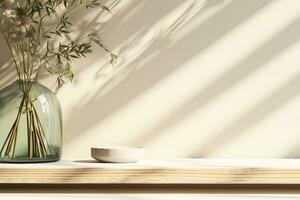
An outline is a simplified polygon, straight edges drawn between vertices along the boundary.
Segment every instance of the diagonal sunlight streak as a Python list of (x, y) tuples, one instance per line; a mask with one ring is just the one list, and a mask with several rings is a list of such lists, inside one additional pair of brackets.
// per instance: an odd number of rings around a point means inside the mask
[[(225, 74), (231, 74), (229, 69), (233, 68), (235, 71), (235, 66), (240, 66), (243, 61), (248, 59), (249, 55), (254, 55), (253, 60), (258, 55), (254, 53), (261, 48), (257, 46), (273, 40), (268, 39), (278, 35), (290, 21), (297, 19), (299, 10), (292, 12), (275, 25), (269, 27), (269, 29), (262, 29), (258, 32), (257, 27), (262, 26), (266, 24), (274, 18), (273, 14), (277, 12), (279, 8), (283, 9), (285, 8), (279, 3), (263, 10), (252, 18), (223, 38), (204, 52), (202, 52), (199, 56), (187, 63), (187, 67), (178, 70), (173, 74), (161, 81), (159, 86), (155, 87), (149, 94), (144, 94), (144, 100), (140, 100), (142, 106), (147, 99), (150, 105), (154, 101), (160, 102), (160, 99), (170, 98), (170, 95), (174, 95), (171, 101), (170, 101), (165, 105), (161, 105), (164, 109), (164, 116), (160, 113), (155, 113), (159, 115), (148, 117), (151, 119), (155, 118), (154, 128), (147, 126), (149, 131), (145, 131), (145, 125), (134, 135), (131, 138), (131, 144), (140, 144), (144, 141), (148, 141), (166, 129), (173, 124), (177, 123), (176, 117), (183, 119), (186, 106), (187, 105), (193, 100), (195, 94), (199, 93), (199, 91), (213, 90), (216, 81)], [(210, 66), (210, 72), (205, 72), (205, 76), (203, 78), (194, 80), (192, 85), (190, 79), (194, 74), (201, 73), (206, 67), (204, 66)], [(239, 43), (239, 46), (235, 46), (235, 50), (240, 53), (238, 58), (235, 54), (226, 54), (228, 50), (234, 41)], [(243, 38), (248, 35), (256, 34), (258, 37), (253, 39), (254, 43), (249, 43)], [(216, 57), (220, 57), (226, 55), (226, 63), (222, 63), (215, 60)], [(220, 88), (224, 88), (226, 83), (232, 85), (223, 78), (224, 82), (220, 85), (217, 86)], [(211, 93), (216, 97), (222, 93), (221, 89), (216, 93)], [(172, 88), (176, 88), (176, 92), (172, 93), (168, 92)], [(135, 102), (132, 107), (138, 107), (139, 104)], [(143, 132), (139, 138), (134, 138), (141, 132)], [(241, 80), (242, 76), (234, 78), (238, 78)], [(254, 68), (247, 67), (254, 70)], [(158, 100), (154, 99), (155, 96)], [(277, 48), (274, 51), (275, 54)], [(129, 110), (134, 108), (128, 108)]]
[[(271, 1), (247, 1), (245, 7), (241, 7), (242, 1), (235, 1), (223, 8), (217, 13), (208, 19), (207, 21), (195, 28), (193, 32), (166, 48), (159, 56), (152, 59), (146, 63), (133, 75), (127, 78), (126, 81), (103, 97), (90, 103), (89, 107), (93, 109), (84, 108), (88, 110), (80, 109), (76, 112), (80, 113), (80, 117), (82, 117), (82, 111), (87, 112), (91, 115), (99, 115), (94, 119), (89, 119), (85, 124), (75, 128), (69, 129), (73, 133), (72, 142), (76, 143), (82, 141), (82, 137), (74, 138), (84, 130), (91, 138), (100, 138), (103, 143), (108, 144), (125, 143), (126, 137), (130, 137), (133, 133), (137, 133), (136, 128), (140, 128), (139, 120), (143, 120), (143, 124), (147, 125), (154, 112), (158, 113), (157, 109), (144, 111), (148, 107), (158, 108), (159, 104), (154, 103), (151, 105), (146, 102), (142, 109), (135, 109), (129, 112), (127, 116), (121, 113), (125, 113), (126, 108), (130, 106), (133, 99), (143, 98), (141, 94), (146, 93), (159, 84), (161, 80), (172, 73), (175, 69), (183, 67), (189, 59), (193, 58), (195, 54), (198, 54), (214, 43), (220, 38), (228, 34), (233, 29), (239, 25), (245, 20), (248, 19), (264, 7), (270, 4)], [(224, 25), (215, 28), (216, 22), (220, 23), (227, 17), (231, 20)], [(159, 43), (152, 46), (145, 54), (146, 55), (157, 49)], [(86, 145), (95, 143), (97, 141), (84, 137)], [(76, 120), (78, 117), (73, 115), (72, 124), (83, 123)], [(137, 65), (143, 60), (143, 56), (140, 59), (130, 64)], [(205, 40), (199, 40), (199, 35), (202, 31)], [(98, 109), (94, 109), (101, 103), (106, 105)], [(235, 9), (242, 9), (242, 11), (235, 13)], [(174, 55), (181, 55), (176, 57), (179, 59), (174, 60)], [(126, 90), (126, 93), (119, 93)], [(105, 137), (106, 134), (111, 137)]]
[[(91, 88), (85, 93), (81, 96), (84, 97), (84, 101), (79, 102), (79, 104), (76, 103), (76, 107), (80, 107), (81, 104), (85, 104), (92, 99), (98, 98), (104, 95), (112, 88), (116, 85), (123, 81), (127, 74), (123, 75), (122, 77), (118, 76), (118, 79), (114, 79), (114, 76), (121, 73), (126, 71), (128, 66), (135, 60), (141, 56), (150, 46), (160, 35), (168, 35), (175, 30), (171, 30), (172, 25), (176, 25), (176, 29), (177, 29), (184, 25), (204, 6), (204, 0), (200, 1), (190, 0), (181, 4), (170, 12), (161, 17), (160, 20), (155, 23), (150, 27), (148, 29), (146, 35), (144, 29), (137, 31), (120, 44), (116, 51), (118, 51), (126, 46), (126, 51), (122, 53), (118, 61), (118, 66), (109, 68), (101, 73), (102, 77), (98, 79), (91, 78), (90, 81), (86, 81), (80, 85), (80, 89), (76, 87), (76, 89), (81, 90), (84, 88)], [(80, 77), (85, 77), (90, 76), (87, 74), (93, 74), (95, 70), (99, 68), (98, 63), (92, 65), (81, 74)], [(161, 52), (158, 51), (143, 58), (143, 62), (147, 63), (147, 60), (152, 58)], [(181, 15), (188, 15), (186, 19), (177, 24), (175, 23)], [(137, 71), (139, 66), (135, 66), (134, 69), (130, 69), (127, 71)], [(173, 21), (174, 24), (167, 24)], [(140, 65), (144, 65), (141, 62)], [(111, 87), (107, 87), (108, 84)], [(197, 4), (194, 2), (198, 2)]]
[[(300, 74), (298, 69), (298, 74), (295, 75), (275, 92), (268, 96), (258, 104), (247, 111), (231, 124), (219, 131), (218, 137), (213, 138), (209, 140), (203, 145), (195, 149), (190, 155), (192, 157), (230, 157), (244, 157), (266, 157), (270, 158), (284, 155), (289, 146), (293, 146), (299, 143), (300, 136), (299, 133), (299, 127), (295, 130), (295, 124), (298, 124), (300, 107), (299, 103), (300, 95)], [(295, 110), (295, 106), (299, 108)], [(282, 134), (278, 134), (278, 132), (282, 132)], [(235, 150), (240, 149), (240, 151)]]
[[(140, 56), (148, 47), (151, 43), (157, 36), (158, 33), (155, 33), (152, 26), (157, 28), (161, 23), (154, 21), (150, 25), (146, 24), (142, 26), (135, 32), (131, 33), (131, 29), (128, 34), (124, 40), (119, 42), (118, 47), (113, 51), (119, 52), (118, 65), (113, 67), (110, 67), (102, 73), (100, 79), (95, 79), (95, 71), (98, 71), (100, 66), (107, 62), (107, 58), (103, 57), (99, 58), (96, 53), (95, 56), (96, 59), (90, 58), (88, 63), (82, 60), (77, 63), (80, 69), (75, 71), (81, 73), (77, 75), (79, 81), (76, 81), (76, 85), (71, 85), (67, 88), (63, 88), (63, 96), (66, 93), (71, 96), (75, 92), (81, 100), (80, 102), (76, 102), (71, 99), (65, 99), (61, 96), (63, 100), (62, 103), (66, 113), (73, 112), (74, 107), (78, 108), (82, 105), (89, 104), (92, 100), (105, 94), (107, 89), (103, 88), (103, 86), (110, 82), (111, 78), (120, 71), (127, 67), (128, 63)], [(119, 23), (125, 20), (124, 18), (128, 18), (127, 21), (133, 20), (128, 17), (138, 11), (136, 11), (145, 5), (145, 1), (140, 1), (133, 3), (136, 1), (125, 1), (120, 5), (119, 5), (117, 10), (113, 10), (117, 13), (116, 16), (112, 16), (110, 24), (113, 24), (113, 26), (118, 26), (118, 22)], [(161, 13), (159, 16), (159, 20), (161, 20), (168, 17), (169, 12), (165, 13)], [(121, 33), (116, 36), (118, 40), (124, 37)], [(117, 17), (122, 14), (121, 18), (118, 18), (117, 24), (113, 19)], [(126, 26), (122, 33), (126, 32), (129, 27), (121, 24), (120, 26)], [(126, 53), (122, 53), (120, 52), (123, 48), (127, 48)], [(180, 5), (175, 4), (177, 9), (182, 4), (179, 0)], [(172, 6), (169, 6), (169, 10), (173, 8)], [(130, 13), (126, 12), (126, 10), (130, 10)], [(145, 34), (145, 31), (150, 33)], [(144, 38), (140, 35), (145, 35)], [(85, 80), (80, 82), (80, 79)], [(85, 66), (89, 64), (88, 68)], [(90, 62), (91, 59), (94, 62)], [(83, 94), (82, 91), (86, 91)], [(151, 26), (148, 28), (146, 27)]]
[[(61, 104), (64, 109), (64, 114), (69, 114), (75, 107), (79, 107), (83, 104), (88, 104), (94, 92), (91, 88), (96, 85), (101, 85), (106, 81), (106, 77), (104, 76), (96, 82), (93, 75), (101, 66), (108, 62), (108, 57), (98, 48), (96, 48), (97, 53), (94, 53), (86, 59), (76, 60), (74, 71), (76, 75), (75, 79), (73, 84), (66, 85), (59, 91), (58, 96), (61, 100)], [(134, 9), (136, 8), (131, 8), (132, 4), (136, 3), (135, 6), (139, 7), (141, 3), (124, 1), (123, 3), (114, 8), (112, 15), (106, 13), (102, 14), (101, 18), (93, 16), (92, 20), (88, 16), (84, 16), (82, 20), (80, 17), (85, 13), (78, 13), (79, 17), (75, 15), (73, 18), (77, 21), (78, 30), (76, 31), (80, 33), (81, 29), (92, 29), (84, 26), (90, 27), (88, 26), (96, 27), (101, 25), (101, 30), (106, 28), (105, 22), (109, 20), (104, 18), (109, 18), (111, 21), (115, 16), (121, 12), (121, 8), (126, 9)], [(75, 93), (76, 97), (72, 98), (63, 98), (66, 96), (74, 96)], [(90, 12), (89, 15), (95, 15), (95, 12)], [(74, 101), (74, 99), (80, 99), (80, 101)], [(100, 34), (102, 38), (102, 33), (100, 33)], [(101, 19), (103, 21), (98, 21)], [(91, 21), (94, 21), (93, 24)]]
[[(138, 133), (141, 131), (143, 124), (147, 129), (147, 124), (151, 124), (146, 122), (141, 124), (134, 124), (130, 121), (136, 117), (128, 117), (128, 113), (126, 114), (126, 109), (132, 108), (131, 109), (129, 116), (138, 116), (142, 114), (144, 114), (140, 117), (144, 119), (142, 120), (155, 119), (161, 119), (159, 118), (155, 118), (155, 115), (160, 112), (152, 112), (142, 113), (138, 110), (144, 108), (141, 108), (136, 100), (135, 103), (129, 105), (133, 105), (135, 106), (131, 106), (127, 105), (124, 112), (121, 110), (116, 113), (117, 114), (110, 115), (113, 116), (109, 118), (102, 122), (100, 126), (88, 127), (90, 133), (89, 134), (90, 138), (95, 138), (98, 134), (99, 136), (99, 132), (104, 133), (105, 133), (111, 136), (110, 138), (101, 138), (101, 141), (106, 144), (110, 144), (114, 143), (119, 142), (119, 144), (128, 141)], [(128, 134), (119, 135), (114, 137), (113, 135), (115, 135), (120, 131), (115, 131), (118, 130), (114, 125), (114, 124), (118, 124), (119, 127), (123, 127), (123, 130), (125, 130), (130, 131), (130, 135)], [(148, 104), (149, 105), (153, 104), (153, 97), (150, 102), (146, 101), (146, 102), (147, 103), (142, 106), (143, 107)], [(128, 123), (134, 125), (133, 130), (131, 126), (130, 129), (124, 128), (124, 127), (128, 127)], [(94, 140), (93, 141), (89, 141), (87, 142), (93, 143), (97, 142)], [(233, 22), (230, 23), (234, 23), (239, 22), (240, 19)], [(241, 15), (245, 15), (248, 13), (246, 12), (242, 13), (241, 14)], [(232, 27), (232, 24), (229, 24), (228, 27)], [(231, 31), (226, 31), (231, 34)], [(215, 34), (219, 34), (218, 32)], [(223, 35), (221, 36), (224, 36), (224, 32)], [(137, 109), (132, 109), (133, 108), (135, 108)]]
[[(269, 65), (273, 68), (280, 67), (281, 71), (280, 76), (283, 76), (278, 81), (284, 81), (284, 74), (293, 75), (298, 72), (298, 65), (289, 68), (284, 71), (287, 62), (280, 62), (280, 54), (288, 52), (290, 57), (289, 47), (295, 45), (295, 42), (299, 40), (300, 28), (300, 19), (299, 17), (291, 23), (269, 40), (267, 42), (241, 62), (237, 64), (228, 72), (216, 82), (206, 88), (195, 96), (176, 112), (169, 116), (168, 121), (157, 129), (151, 130), (152, 135), (158, 135), (145, 139), (147, 145), (154, 151), (160, 146), (166, 143), (173, 146), (179, 145), (181, 138), (187, 137), (187, 133), (195, 140), (186, 146), (182, 146), (182, 153), (184, 152), (183, 148), (186, 148), (185, 153), (191, 151), (194, 146), (198, 146), (199, 150), (203, 144), (206, 148), (215, 147), (214, 142), (232, 138), (233, 131), (226, 132), (226, 126), (240, 117), (239, 113), (248, 112), (247, 107), (250, 108), (258, 102), (265, 96), (265, 91), (260, 95), (254, 95), (245, 99), (246, 103), (238, 109), (232, 105), (228, 107), (224, 107), (225, 101), (224, 95), (231, 92), (236, 87), (240, 85), (233, 85), (239, 80), (241, 85), (245, 81), (247, 77), (255, 76), (257, 72), (262, 70)], [(188, 133), (182, 130), (188, 130), (188, 122), (189, 118), (194, 121), (197, 119), (200, 123), (190, 122), (196, 126), (193, 130), (198, 130), (194, 133)], [(205, 120), (199, 116), (192, 116), (196, 111), (205, 114), (205, 113), (212, 114), (211, 118)], [(293, 55), (293, 59), (289, 58), (291, 60), (297, 60), (299, 44)], [(217, 106), (213, 105), (214, 101), (219, 102), (221, 109)], [(269, 77), (265, 74), (266, 80), (271, 79), (271, 84), (273, 76)], [(240, 100), (244, 96), (232, 96)], [(215, 119), (218, 114), (220, 119), (217, 122)], [(223, 132), (225, 136), (220, 139), (219, 133), (221, 136)], [(237, 100), (235, 106), (241, 104)], [(170, 128), (175, 129), (175, 132), (167, 129)], [(183, 128), (173, 127), (170, 125), (179, 126)], [(242, 94), (240, 91), (233, 94)], [(214, 109), (219, 108), (219, 113)], [(235, 135), (240, 133), (236, 130)], [(268, 73), (272, 75), (272, 70)], [(277, 86), (268, 84), (268, 86)], [(160, 132), (160, 135), (154, 134)], [(172, 154), (177, 152), (168, 152)], [(276, 64), (276, 61), (281, 64)], [(224, 112), (222, 115), (222, 108)], [(229, 116), (224, 117), (225, 114)], [(151, 136), (150, 132), (147, 133)], [(243, 131), (241, 128), (239, 131)], [(211, 137), (216, 139), (211, 139)]]
[[(74, 131), (73, 130), (73, 128), (71, 132), (74, 132), (76, 131), (77, 133), (78, 131), (76, 128), (75, 131)], [(73, 113), (75, 112), (73, 108), (72, 110), (72, 114)], [(83, 128), (88, 128), (90, 127), (90, 126), (86, 127)], [(93, 111), (94, 109), (96, 107), (93, 107)], [(111, 101), (110, 99), (110, 103), (111, 105)], [(91, 103), (92, 102), (88, 103), (91, 104)], [(123, 104), (124, 106), (124, 101)], [(71, 116), (74, 117), (73, 115)], [(133, 66), (135, 66), (134, 64)], [(86, 111), (85, 109), (84, 111)], [(85, 130), (87, 129), (83, 129)], [(247, 14), (247, 13), (246, 12), (246, 14)], [(142, 56), (142, 58), (143, 58), (143, 57)], [(96, 98), (96, 97), (95, 96), (95, 98)], [(103, 101), (102, 102), (103, 104)], [(111, 113), (111, 112), (110, 111), (110, 113)], [(82, 113), (81, 112), (81, 114), (82, 114)], [(91, 121), (92, 121), (92, 120), (91, 119)], [(73, 121), (72, 120), (72, 122), (73, 122)], [(99, 124), (99, 121), (98, 122)], [(73, 127), (73, 124), (72, 125)]]

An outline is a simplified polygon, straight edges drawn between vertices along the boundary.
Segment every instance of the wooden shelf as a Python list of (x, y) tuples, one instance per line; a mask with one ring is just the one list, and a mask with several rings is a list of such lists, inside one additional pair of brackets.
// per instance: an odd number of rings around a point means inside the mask
[(62, 161), (54, 163), (36, 164), (0, 164), (0, 184), (33, 184), (37, 183), (50, 184), (300, 184), (300, 160), (292, 159), (277, 159), (247, 160), (193, 159), (182, 159), (184, 160), (162, 161), (143, 161), (138, 163), (128, 164), (115, 164), (101, 163), (82, 161)]

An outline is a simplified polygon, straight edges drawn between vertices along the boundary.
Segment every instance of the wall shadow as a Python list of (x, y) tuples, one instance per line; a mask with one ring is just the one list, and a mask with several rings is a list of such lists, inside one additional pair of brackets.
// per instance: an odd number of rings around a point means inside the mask
[(8, 84), (10, 83), (17, 78), (17, 73), (16, 75), (15, 69), (11, 60), (11, 56), (5, 40), (1, 34), (0, 32), (0, 50), (1, 48), (0, 57), (0, 89), (4, 87)]
[[(230, 142), (231, 140), (241, 136), (241, 133), (245, 132), (245, 130), (249, 129), (255, 125), (260, 121), (269, 116), (276, 111), (300, 94), (300, 73), (297, 74), (290, 80), (276, 91), (264, 99), (264, 100), (247, 112), (236, 121), (223, 130), (219, 133), (213, 135), (217, 136), (208, 141), (202, 146), (195, 150), (189, 157), (206, 157), (215, 151), (221, 146)], [(278, 126), (282, 126), (279, 123)]]
[[(76, 25), (78, 26), (76, 31), (80, 33), (80, 35), (89, 34), (84, 30), (89, 30), (93, 29), (95, 33), (97, 32), (110, 49), (115, 49), (121, 43), (137, 33), (140, 33), (140, 37), (158, 21), (182, 3), (182, 1), (178, 0), (169, 1), (167, 6), (164, 6), (165, 2), (162, 2), (162, 6), (157, 10), (157, 2), (153, 1), (153, 2), (137, 0), (132, 0), (126, 8), (116, 12), (112, 9), (116, 7), (122, 0), (115, 0), (111, 1), (107, 0), (107, 4), (112, 10), (111, 18), (109, 19), (109, 23), (105, 23), (99, 22), (99, 16), (104, 13), (102, 12), (98, 15), (94, 16), (93, 19), (80, 18), (90, 12), (88, 11), (75, 12), (71, 19), (81, 21)], [(89, 55), (87, 60), (82, 61), (82, 60), (78, 62), (75, 70), (77, 74), (82, 72), (87, 68), (85, 67), (94, 63), (102, 57), (106, 56), (106, 54), (103, 50), (102, 52), (97, 49), (97, 53)], [(118, 60), (118, 65), (122, 65), (122, 53), (131, 46), (133, 46), (141, 38), (138, 36), (131, 41), (117, 52), (120, 56)], [(101, 71), (108, 66), (107, 64), (103, 66), (99, 66), (99, 72), (95, 76), (95, 78), (101, 78)], [(128, 17), (133, 12), (134, 12), (134, 16)], [(74, 83), (82, 81), (76, 79)], [(136, 16), (146, 16), (144, 17), (134, 17)], [(126, 67), (126, 69), (131, 68), (133, 67)], [(152, 10), (156, 10), (155, 14)]]
[[(272, 2), (271, 0), (249, 1), (240, 1), (236, 0), (228, 4), (217, 13), (198, 26), (179, 41), (169, 42), (168, 37), (157, 37), (137, 59), (128, 64), (129, 67), (134, 66), (136, 70), (122, 82), (108, 92), (105, 96), (98, 97), (98, 94), (94, 95), (87, 104), (73, 109), (69, 119), (66, 122), (66, 129), (69, 131), (66, 137), (66, 141), (70, 142), (81, 133), (99, 123), (111, 114), (125, 106), (130, 102), (146, 91), (150, 89), (160, 82), (165, 77), (180, 67), (184, 67), (184, 63), (200, 53), (227, 33), (231, 31), (246, 20)], [(139, 13), (141, 15), (134, 15), (134, 20), (148, 16), (154, 17), (153, 23), (159, 20), (161, 16), (155, 18), (156, 12), (149, 15), (144, 12), (150, 12), (149, 6), (145, 6)], [(141, 27), (137, 26), (135, 27), (131, 25), (132, 32), (142, 29), (141, 35), (146, 32), (145, 25)], [(237, 76), (234, 80), (227, 84), (228, 88), (240, 80)], [(217, 83), (212, 93), (221, 90), (226, 89), (217, 85), (221, 83)], [(247, 73), (250, 69), (248, 67), (240, 69), (242, 74)], [(152, 4), (156, 5), (155, 1), (147, 1), (147, 5)], [(204, 11), (206, 10), (199, 10), (198, 16)], [(128, 27), (127, 24), (123, 24), (120, 27)], [(229, 76), (223, 80), (228, 81)], [(237, 71), (233, 76), (239, 74)], [(81, 126), (74, 126), (79, 123)], [(113, 30), (113, 32), (118, 32), (118, 30)], [(209, 98), (215, 97), (210, 95)], [(125, 28), (125, 32), (129, 30)], [(223, 2), (221, 1), (213, 1), (216, 2)], [(86, 120), (82, 120), (84, 117)]]
[[(280, 32), (257, 49), (246, 58), (238, 63), (225, 73), (218, 79), (197, 94), (183, 105), (177, 110), (173, 112), (157, 125), (146, 132), (141, 134), (140, 138), (138, 138), (131, 144), (143, 144), (147, 141), (150, 142), (153, 138), (158, 137), (161, 133), (187, 117), (198, 109), (204, 106), (212, 100), (217, 98), (232, 87), (234, 86), (240, 81), (246, 78), (259, 69), (267, 62), (281, 53), (300, 39), (300, 17), (291, 23)], [(233, 135), (238, 134), (238, 131), (234, 131), (231, 129), (222, 131), (225, 133), (220, 136), (206, 145), (207, 146), (215, 144), (217, 139), (225, 142), (225, 138), (231, 139)], [(241, 126), (237, 125), (239, 131), (245, 130), (250, 125), (254, 119), (262, 119), (262, 117), (257, 111), (257, 115), (251, 116), (253, 119), (249, 119), (241, 120), (249, 123), (249, 125), (242, 125), (240, 121)], [(268, 110), (272, 111), (277, 108), (275, 106)], [(275, 104), (278, 108), (281, 105)], [(249, 91), (254, 93), (255, 96), (255, 91)], [(226, 119), (228, 116), (224, 116)], [(295, 92), (297, 95), (297, 90)]]
[[(286, 152), (284, 156), (281, 157), (291, 159), (296, 159), (300, 158), (300, 145), (296, 145), (296, 146), (290, 148), (290, 149), (287, 153)], [(299, 130), (295, 130), (296, 131), (299, 135)]]

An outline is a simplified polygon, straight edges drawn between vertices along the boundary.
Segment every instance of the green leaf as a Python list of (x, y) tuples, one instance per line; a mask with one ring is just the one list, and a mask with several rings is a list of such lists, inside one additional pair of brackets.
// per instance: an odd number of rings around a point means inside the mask
[(111, 59), (110, 60), (110, 64), (114, 65), (115, 64), (116, 64), (118, 56), (116, 54), (112, 53), (110, 53)]

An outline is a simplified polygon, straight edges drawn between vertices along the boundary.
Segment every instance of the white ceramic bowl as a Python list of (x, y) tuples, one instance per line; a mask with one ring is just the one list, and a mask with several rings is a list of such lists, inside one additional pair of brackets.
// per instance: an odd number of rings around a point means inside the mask
[(102, 147), (98, 148), (91, 148), (91, 156), (96, 160), (101, 162), (120, 163), (130, 163), (139, 161), (139, 160), (143, 159), (145, 150), (141, 147)]

